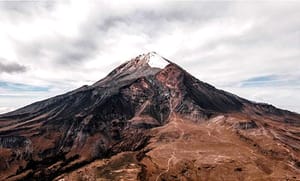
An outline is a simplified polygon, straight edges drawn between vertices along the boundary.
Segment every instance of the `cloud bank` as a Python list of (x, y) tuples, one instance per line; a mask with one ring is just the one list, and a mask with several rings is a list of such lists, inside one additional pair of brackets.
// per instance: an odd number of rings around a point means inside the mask
[[(16, 63), (12, 63), (6, 64), (0, 62), (0, 73), (13, 73), (24, 72), (26, 71), (26, 67), (22, 65)], [(6, 61), (2, 59), (1, 61), (4, 62)]]
[[(300, 112), (300, 97), (298, 93), (300, 88), (300, 30), (300, 3), (296, 1), (258, 1), (254, 2), (228, 1), (147, 1), (124, 1), (117, 3), (109, 1), (77, 1), (73, 0), (61, 1), (42, 0), (38, 1), (19, 1), (15, 2), (7, 1), (0, 1), (0, 81), (20, 85), (26, 85), (22, 91), (8, 89), (0, 85), (0, 109), (9, 108), (13, 109), (44, 98), (63, 93), (85, 84), (90, 84), (102, 78), (115, 67), (121, 63), (140, 54), (151, 51), (155, 51), (180, 65), (198, 78), (214, 85), (219, 88), (227, 90), (249, 99), (260, 102), (267, 102), (282, 108)], [(31, 87), (42, 87), (41, 91), (32, 93)]]

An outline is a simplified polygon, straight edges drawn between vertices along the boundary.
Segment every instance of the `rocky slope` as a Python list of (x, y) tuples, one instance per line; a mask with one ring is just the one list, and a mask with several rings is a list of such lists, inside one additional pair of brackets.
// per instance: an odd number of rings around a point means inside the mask
[(278, 109), (270, 105), (255, 103), (218, 89), (208, 84), (198, 80), (180, 67), (153, 52), (137, 57), (119, 66), (103, 79), (90, 86), (84, 86), (68, 93), (35, 103), (15, 111), (0, 116), (0, 180), (7, 180), (186, 180), (300, 180), (300, 114)]

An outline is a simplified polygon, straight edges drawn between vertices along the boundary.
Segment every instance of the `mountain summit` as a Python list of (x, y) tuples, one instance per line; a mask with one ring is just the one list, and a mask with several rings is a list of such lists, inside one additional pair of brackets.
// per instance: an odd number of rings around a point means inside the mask
[(216, 88), (195, 78), (179, 66), (153, 52), (139, 56), (121, 65), (115, 69), (104, 78), (90, 86), (84, 86), (73, 91), (43, 101), (37, 102), (15, 111), (0, 115), (0, 180), (163, 180), (298, 180), (300, 173), (300, 115), (276, 108), (271, 105), (253, 102)]
[(162, 69), (164, 69), (167, 65), (172, 64), (171, 62), (157, 54), (156, 52), (148, 52), (150, 53), (140, 55), (137, 57), (121, 65), (112, 71), (107, 77), (102, 80), (101, 80), (94, 84), (94, 86), (98, 86), (102, 84), (101, 83), (113, 80), (130, 80), (151, 75), (155, 75), (157, 73)]

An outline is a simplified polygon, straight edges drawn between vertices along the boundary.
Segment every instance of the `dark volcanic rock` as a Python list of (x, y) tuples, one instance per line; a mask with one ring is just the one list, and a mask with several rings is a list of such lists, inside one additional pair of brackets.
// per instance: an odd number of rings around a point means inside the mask
[(253, 129), (258, 128), (257, 124), (252, 120), (251, 121), (239, 122), (238, 121), (237, 128), (240, 129), (246, 130), (249, 129)]

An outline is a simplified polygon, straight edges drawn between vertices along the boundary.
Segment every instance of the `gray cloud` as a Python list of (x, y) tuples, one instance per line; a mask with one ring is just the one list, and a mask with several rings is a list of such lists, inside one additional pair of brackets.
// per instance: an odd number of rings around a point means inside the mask
[[(25, 72), (27, 70), (26, 67), (17, 63), (9, 63), (5, 64), (0, 62), (0, 73), (18, 73)], [(3, 61), (3, 59), (0, 60)]]
[[(210, 3), (198, 2), (196, 7), (194, 3), (190, 3), (179, 2), (178, 4), (168, 2), (156, 7), (155, 6), (143, 7), (126, 11), (119, 9), (112, 13), (103, 13), (99, 9), (110, 11), (114, 11), (108, 7), (101, 7), (101, 4), (97, 4), (94, 9), (95, 11), (83, 22), (79, 28), (79, 35), (74, 38), (67, 38), (56, 34), (52, 37), (47, 37), (29, 42), (24, 43), (17, 40), (14, 43), (19, 55), (24, 55), (29, 58), (35, 60), (40, 60), (46, 57), (52, 57), (51, 61), (64, 66), (65, 65), (80, 66), (82, 62), (93, 58), (96, 54), (101, 52), (107, 46), (107, 42), (115, 36), (119, 34), (121, 35), (126, 34), (146, 37), (146, 41), (151, 41), (165, 35), (166, 34), (178, 25), (181, 26), (189, 26), (192, 24), (197, 24), (204, 23), (213, 19), (218, 18), (227, 13), (230, 9), (230, 3), (228, 2)], [(42, 7), (46, 6), (42, 2)]]
[(56, 4), (57, 4), (56, 1), (52, 0), (33, 0), (35, 1), (29, 0), (21, 1), (17, 0), (19, 1), (0, 1), (0, 10), (3, 12), (0, 14), (5, 14), (16, 20), (16, 19), (24, 17), (24, 16), (28, 18), (29, 17), (34, 15), (37, 11), (40, 12), (44, 10), (46, 10), (50, 11), (54, 9)]

